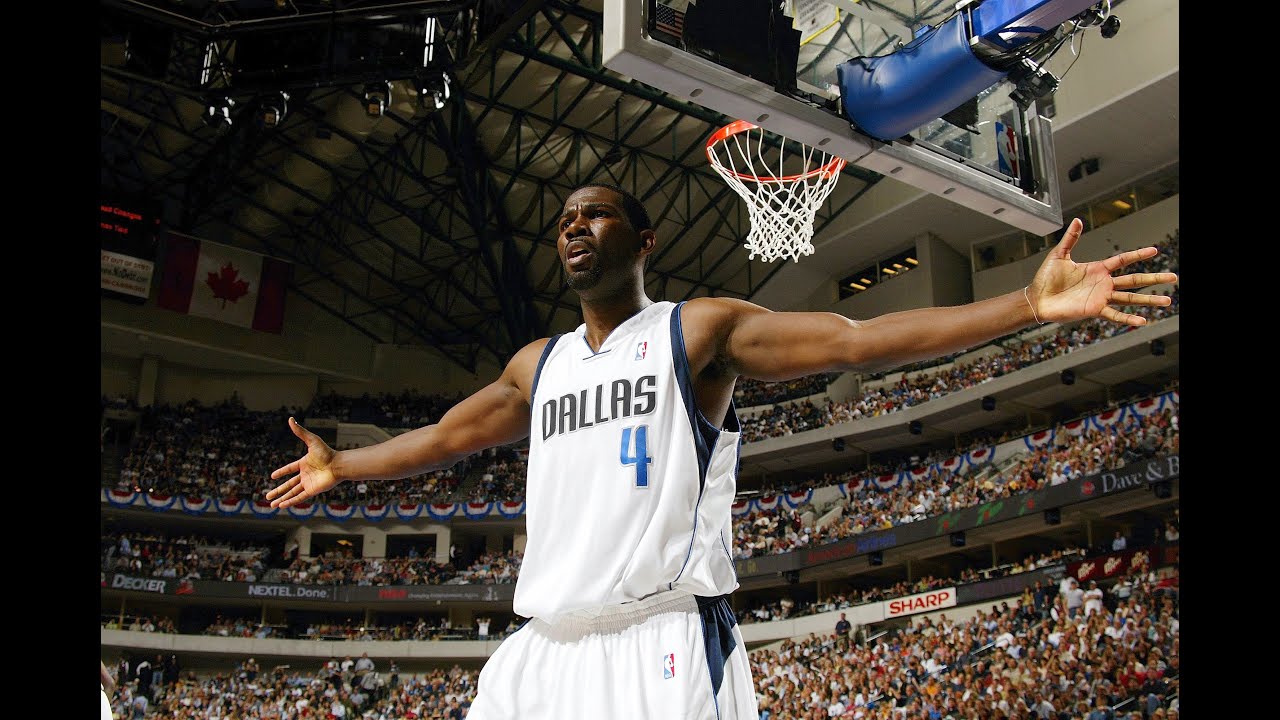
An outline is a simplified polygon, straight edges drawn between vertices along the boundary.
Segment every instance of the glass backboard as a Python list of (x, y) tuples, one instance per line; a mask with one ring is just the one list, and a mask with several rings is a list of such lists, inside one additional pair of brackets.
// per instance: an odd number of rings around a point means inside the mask
[[(842, 111), (837, 66), (856, 57), (872, 58), (893, 53), (912, 40), (916, 32), (955, 13), (953, 2), (818, 0), (787, 0), (786, 21), (799, 35), (799, 48), (766, 59), (778, 63), (795, 63), (794, 84), (773, 82), (768, 68), (754, 72), (760, 57), (771, 54), (761, 41), (763, 30), (734, 12), (698, 15), (693, 0), (604, 0), (604, 65), (612, 70), (735, 119), (746, 120), (779, 135), (833, 153), (854, 164), (940, 196), (1034, 234), (1048, 236), (1063, 226), (1049, 120), (1040, 116), (1033, 101), (1022, 113), (1010, 95), (1015, 86), (1005, 79), (977, 93), (976, 113), (960, 124), (936, 117), (894, 139), (878, 139), (857, 128)], [(689, 18), (742, 38), (740, 54), (730, 47), (720, 54), (696, 51), (687, 43)], [(1008, 138), (1020, 139), (1010, 156)], [(791, 78), (785, 68), (777, 76)]]

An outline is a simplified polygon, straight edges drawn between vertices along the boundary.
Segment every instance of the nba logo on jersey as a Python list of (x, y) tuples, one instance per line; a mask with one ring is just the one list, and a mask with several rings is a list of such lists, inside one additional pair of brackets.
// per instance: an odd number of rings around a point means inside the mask
[(643, 360), (647, 353), (647, 341), (641, 341), (637, 346), (635, 355), (634, 360)]
[(669, 679), (673, 678), (675, 674), (674, 669), (674, 653), (664, 656), (664, 679)]

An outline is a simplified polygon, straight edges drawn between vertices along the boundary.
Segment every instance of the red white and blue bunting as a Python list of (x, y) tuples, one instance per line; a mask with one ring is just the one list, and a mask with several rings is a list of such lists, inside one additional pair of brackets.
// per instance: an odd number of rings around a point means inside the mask
[(1159, 413), (1163, 408), (1163, 396), (1155, 398), (1151, 398), (1140, 400), (1131, 404), (1127, 408), (1127, 412), (1138, 417), (1147, 417)]
[(929, 465), (912, 468), (906, 471), (907, 477), (911, 482), (923, 482), (930, 476), (937, 464), (931, 464)]
[(262, 500), (254, 500), (250, 505), (251, 510), (256, 517), (267, 518), (276, 516), (281, 509), (272, 507), (270, 502)]
[(423, 512), (423, 505), (419, 504), (397, 504), (395, 507), (395, 513), (398, 518), (402, 520), (409, 520), (418, 517)]
[(873, 479), (873, 486), (882, 491), (887, 491), (897, 487), (901, 482), (901, 473), (880, 475)]
[(480, 519), (490, 515), (493, 507), (493, 502), (489, 501), (469, 501), (464, 504), (463, 511), (465, 516), (470, 519)]
[(219, 513), (223, 515), (232, 515), (239, 514), (244, 506), (246, 501), (240, 498), (230, 497), (232, 498), (219, 498), (216, 504), (216, 508)]
[(150, 508), (156, 510), (167, 510), (175, 504), (177, 497), (169, 494), (151, 494), (149, 493), (144, 495), (146, 505)]
[(426, 511), (431, 518), (438, 521), (442, 521), (452, 518), (457, 512), (459, 507), (457, 503), (433, 503), (426, 506)]
[(742, 517), (747, 515), (752, 511), (753, 503), (749, 500), (744, 499), (740, 500), (736, 500), (731, 506), (731, 513), (733, 517)]
[(776, 495), (770, 495), (757, 498), (752, 501), (755, 508), (763, 512), (769, 512), (775, 510), (778, 506), (780, 502), (780, 497)]
[(813, 494), (813, 488), (797, 491), (790, 491), (785, 494), (785, 499), (789, 507), (794, 509), (810, 501)]
[(1094, 427), (1099, 430), (1105, 430), (1119, 424), (1125, 413), (1124, 407), (1105, 411), (1091, 418)]
[(855, 496), (861, 494), (867, 490), (870, 485), (870, 481), (866, 476), (838, 484), (838, 488), (841, 494), (846, 497)]
[(386, 504), (372, 504), (361, 506), (361, 513), (367, 519), (378, 521), (384, 518), (390, 513), (390, 506)]
[(945, 472), (956, 473), (962, 469), (967, 459), (967, 455), (960, 455), (938, 462), (939, 469)]
[(1034, 450), (1038, 448), (1052, 446), (1056, 432), (1053, 428), (1036, 432), (1023, 437), (1024, 443), (1029, 450)]
[(1175, 405), (1179, 404), (1179, 390), (1173, 390), (1162, 396), (1166, 401), (1171, 403)]
[(212, 501), (208, 498), (194, 498), (184, 495), (180, 497), (180, 508), (183, 512), (194, 515), (202, 514), (208, 510)]
[(355, 506), (347, 503), (329, 503), (324, 505), (324, 513), (328, 518), (339, 521), (345, 521), (353, 517), (356, 511)]
[(318, 512), (318, 507), (316, 503), (301, 503), (287, 508), (289, 515), (295, 518), (304, 519), (314, 516)]
[(995, 457), (995, 447), (989, 447), (975, 449), (969, 452), (967, 458), (968, 463), (971, 467), (992, 462)]
[(502, 501), (497, 504), (499, 514), (506, 519), (513, 519), (517, 518), (523, 514), (525, 510), (525, 500), (517, 501)]
[(126, 507), (132, 505), (138, 497), (139, 493), (132, 491), (126, 491), (115, 489), (105, 489), (105, 497), (108, 503), (115, 507)]
[(1074, 437), (1080, 437), (1088, 429), (1089, 425), (1088, 420), (1083, 418), (1063, 423), (1062, 426), (1063, 431)]

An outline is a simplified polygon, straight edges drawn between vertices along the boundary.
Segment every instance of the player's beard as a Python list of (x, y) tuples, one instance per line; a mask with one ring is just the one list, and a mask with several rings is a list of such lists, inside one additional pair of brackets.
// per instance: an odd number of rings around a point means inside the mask
[(592, 258), (592, 263), (587, 269), (575, 272), (566, 270), (566, 283), (570, 289), (580, 293), (595, 288), (599, 283), (605, 272), (599, 254)]

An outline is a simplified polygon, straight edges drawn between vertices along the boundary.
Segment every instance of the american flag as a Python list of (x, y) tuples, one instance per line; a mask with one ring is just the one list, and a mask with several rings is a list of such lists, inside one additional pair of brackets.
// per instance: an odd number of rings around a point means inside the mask
[(655, 3), (654, 22), (656, 29), (670, 33), (678, 37), (682, 35), (684, 19), (684, 13), (676, 10), (671, 7), (660, 2)]

